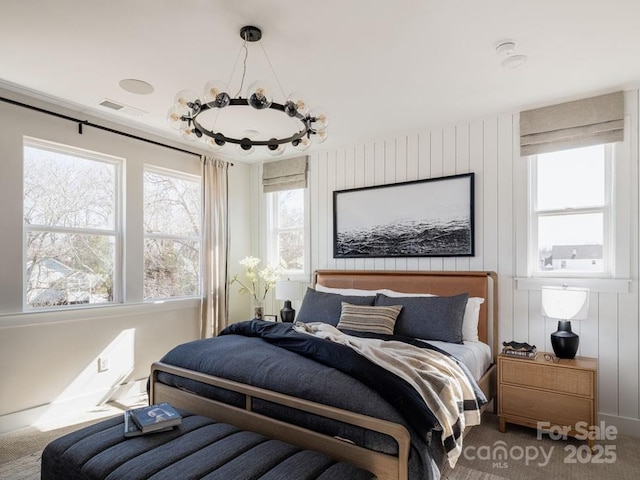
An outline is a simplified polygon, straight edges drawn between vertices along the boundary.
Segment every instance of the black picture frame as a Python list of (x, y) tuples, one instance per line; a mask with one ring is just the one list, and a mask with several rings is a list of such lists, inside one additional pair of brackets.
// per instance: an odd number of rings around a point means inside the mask
[(389, 257), (463, 257), (475, 255), (474, 227), (474, 172), (435, 178), (343, 190), (333, 191), (333, 218), (334, 258)]

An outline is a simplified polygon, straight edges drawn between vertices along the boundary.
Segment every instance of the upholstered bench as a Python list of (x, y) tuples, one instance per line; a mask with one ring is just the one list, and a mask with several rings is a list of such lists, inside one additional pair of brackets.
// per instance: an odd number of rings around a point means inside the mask
[(197, 415), (181, 412), (184, 416), (181, 425), (170, 431), (126, 438), (123, 433), (123, 418), (119, 417), (106, 420), (56, 439), (45, 448), (42, 455), (41, 480), (133, 480), (137, 479), (172, 480), (203, 479), (236, 480), (260, 479), (267, 480), (309, 480), (313, 479), (330, 480), (362, 480), (375, 478), (372, 474), (352, 465), (334, 460), (320, 453), (300, 448)]

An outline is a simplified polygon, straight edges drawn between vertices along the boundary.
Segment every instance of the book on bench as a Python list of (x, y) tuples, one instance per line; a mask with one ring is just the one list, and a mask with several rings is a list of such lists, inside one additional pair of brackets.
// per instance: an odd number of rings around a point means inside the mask
[(149, 406), (131, 409), (126, 411), (124, 415), (124, 422), (125, 436), (135, 436), (144, 434), (170, 430), (181, 423), (182, 418), (178, 411), (168, 403), (162, 403)]

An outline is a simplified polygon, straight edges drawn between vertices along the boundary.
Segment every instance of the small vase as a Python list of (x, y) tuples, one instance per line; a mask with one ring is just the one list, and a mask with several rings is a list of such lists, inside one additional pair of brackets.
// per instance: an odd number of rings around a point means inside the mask
[(264, 311), (264, 307), (262, 302), (254, 302), (254, 319), (259, 320), (263, 320)]

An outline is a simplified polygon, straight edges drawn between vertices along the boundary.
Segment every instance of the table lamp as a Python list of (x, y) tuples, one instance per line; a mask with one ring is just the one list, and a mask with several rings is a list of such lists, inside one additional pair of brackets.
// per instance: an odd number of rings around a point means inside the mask
[(284, 300), (284, 305), (280, 312), (281, 322), (293, 322), (295, 317), (295, 311), (292, 307), (291, 302), (293, 300), (297, 300), (301, 298), (301, 286), (300, 282), (286, 280), (276, 281), (276, 290), (275, 294), (277, 300)]
[(588, 318), (589, 295), (589, 290), (585, 288), (572, 288), (565, 286), (558, 287), (552, 286), (544, 286), (541, 288), (542, 296), (542, 315), (546, 317), (559, 319), (557, 329), (557, 331), (551, 334), (551, 343), (556, 357), (560, 358), (571, 359), (575, 357), (579, 343), (579, 336), (571, 331), (571, 324), (570, 319), (581, 320)]

